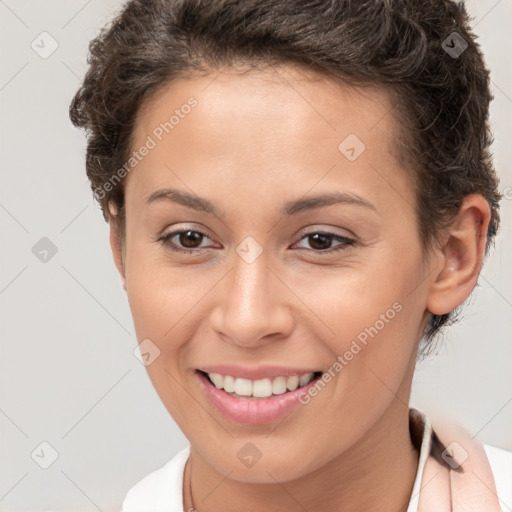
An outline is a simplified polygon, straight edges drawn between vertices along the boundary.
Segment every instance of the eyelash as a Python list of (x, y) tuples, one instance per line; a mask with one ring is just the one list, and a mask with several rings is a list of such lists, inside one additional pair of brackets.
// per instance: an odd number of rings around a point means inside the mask
[[(299, 241), (314, 235), (317, 234), (325, 235), (336, 239), (343, 244), (337, 248), (323, 250), (305, 249), (320, 254), (329, 254), (346, 249), (347, 247), (359, 245), (356, 240), (324, 231), (312, 231), (302, 236)], [(157, 239), (159, 241), (166, 247), (176, 252), (184, 254), (190, 254), (199, 252), (202, 250), (198, 248), (186, 250), (178, 248), (170, 239), (174, 238), (177, 235), (188, 232), (198, 233), (205, 237), (210, 238), (207, 233), (196, 229), (182, 229), (170, 233)]]

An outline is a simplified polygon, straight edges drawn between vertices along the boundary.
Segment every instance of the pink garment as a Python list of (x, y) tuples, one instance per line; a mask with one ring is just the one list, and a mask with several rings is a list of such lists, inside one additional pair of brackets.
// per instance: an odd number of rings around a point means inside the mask
[[(417, 512), (502, 512), (491, 467), (483, 446), (459, 425), (442, 422), (438, 422), (432, 425), (432, 434), (429, 455), (426, 460), (421, 479), (419, 494), (416, 498), (418, 502)], [(412, 408), (410, 412), (411, 422), (420, 424), (425, 422), (425, 416)]]

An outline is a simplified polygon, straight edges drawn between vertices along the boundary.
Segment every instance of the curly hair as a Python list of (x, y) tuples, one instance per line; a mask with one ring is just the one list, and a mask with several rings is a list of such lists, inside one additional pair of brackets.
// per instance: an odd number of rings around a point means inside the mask
[[(95, 198), (100, 204), (105, 220), (110, 221), (109, 205), (114, 206), (122, 245), (125, 237), (124, 192), (119, 172), (129, 159), (135, 122), (144, 102), (175, 79), (208, 73), (226, 66), (242, 65), (251, 68), (284, 64), (294, 64), (340, 81), (358, 86), (375, 85), (388, 89), (393, 99), (393, 116), (401, 130), (397, 144), (400, 162), (409, 173), (415, 186), (417, 225), (426, 251), (457, 212), (465, 196), (478, 192), (489, 202), (491, 215), (486, 244), (486, 255), (499, 225), (499, 200), (498, 183), (490, 152), (492, 140), (488, 119), (491, 96), (489, 74), (463, 2), (445, 0), (130, 0), (89, 44), (88, 71), (70, 106), (70, 117), (74, 125), (85, 129), (88, 137), (86, 169)], [(428, 346), (442, 326), (454, 322), (455, 311), (441, 315), (431, 315), (423, 337), (424, 346)]]

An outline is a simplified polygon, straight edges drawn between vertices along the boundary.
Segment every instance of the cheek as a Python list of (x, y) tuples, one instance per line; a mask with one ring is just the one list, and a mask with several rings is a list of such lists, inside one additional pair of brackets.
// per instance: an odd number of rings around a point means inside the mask
[(191, 288), (190, 281), (184, 278), (184, 274), (175, 268), (170, 268), (134, 250), (130, 255), (131, 259), (127, 267), (128, 299), (138, 342), (141, 343), (140, 352), (144, 352), (142, 343), (149, 343), (150, 353), (159, 355), (149, 364), (144, 366), (155, 390), (170, 414), (179, 426), (186, 431), (187, 418), (194, 412), (190, 410), (190, 396), (185, 390), (181, 382), (183, 377), (181, 372), (186, 365), (187, 341), (190, 337), (191, 322), (195, 319), (191, 313), (197, 300)]
[(332, 274), (330, 278), (316, 280), (316, 292), (309, 295), (312, 299), (308, 304), (329, 328), (316, 331), (325, 333), (321, 337), (331, 353), (333, 371), (344, 375), (339, 381), (343, 383), (344, 393), (350, 390), (355, 392), (353, 396), (371, 395), (381, 391), (389, 394), (389, 388), (396, 392), (403, 380), (415, 355), (421, 332), (422, 321), (425, 309), (421, 284), (424, 272), (419, 249), (410, 246), (408, 257), (402, 257), (400, 265), (395, 264), (397, 251), (380, 251), (372, 261), (359, 268)]
[(397, 332), (401, 331), (406, 335), (409, 330), (414, 327), (414, 322), (403, 322), (403, 310), (407, 310), (409, 314), (417, 309), (423, 313), (415, 288), (421, 281), (421, 269), (417, 259), (397, 265), (391, 255), (381, 251), (374, 258), (352, 268), (342, 269), (310, 275), (302, 274), (300, 281), (296, 280), (294, 286), (300, 295), (306, 298), (311, 309), (322, 320), (335, 339), (357, 338), (361, 332), (360, 340), (364, 341), (369, 329), (372, 333)]

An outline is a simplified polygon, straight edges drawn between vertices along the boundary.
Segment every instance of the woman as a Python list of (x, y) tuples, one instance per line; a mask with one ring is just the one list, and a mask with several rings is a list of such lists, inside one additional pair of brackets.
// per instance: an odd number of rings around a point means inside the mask
[(472, 291), (499, 224), (497, 180), (489, 154), (489, 76), (462, 6), (450, 1), (260, 1), (152, 0), (127, 2), (121, 13), (90, 45), (90, 69), (70, 108), (72, 122), (88, 131), (87, 172), (110, 229), (113, 258), (123, 280), (147, 372), (164, 405), (189, 440), (191, 445), (128, 491), (122, 511), (151, 510), (298, 510), (486, 510), (500, 510), (493, 475), (483, 447), (467, 434), (444, 425), (432, 426), (427, 416), (408, 406), (415, 361), (432, 349), (434, 338)]

